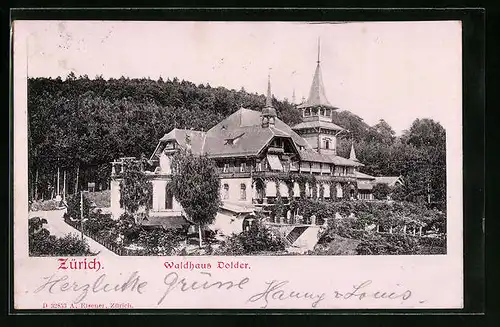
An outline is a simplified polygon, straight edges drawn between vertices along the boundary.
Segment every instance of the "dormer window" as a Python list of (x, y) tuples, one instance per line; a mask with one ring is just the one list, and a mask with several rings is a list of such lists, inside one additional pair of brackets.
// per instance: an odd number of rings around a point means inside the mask
[(238, 142), (240, 138), (245, 134), (243, 133), (241, 133), (241, 134), (235, 137), (231, 138), (229, 138), (225, 139), (225, 143), (223, 144), (228, 145), (232, 145)]
[(224, 163), (223, 172), (225, 173), (229, 171), (229, 163)]
[(240, 165), (240, 172), (245, 172), (246, 170), (246, 163), (244, 162), (243, 161)]
[(164, 151), (165, 150), (171, 150), (175, 148), (174, 142), (170, 141), (171, 142), (167, 142), (165, 145)]
[(331, 109), (326, 109), (325, 112), (325, 116), (330, 117), (331, 115)]
[(326, 149), (330, 149), (331, 143), (331, 139), (327, 138), (325, 138), (324, 141), (324, 148)]

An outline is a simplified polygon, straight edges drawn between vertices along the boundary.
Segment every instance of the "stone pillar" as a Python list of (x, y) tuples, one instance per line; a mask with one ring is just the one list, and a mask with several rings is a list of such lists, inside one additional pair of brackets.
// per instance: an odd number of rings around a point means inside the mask
[(317, 221), (316, 215), (312, 215), (310, 218), (310, 224), (312, 225), (316, 225), (316, 219)]
[(153, 196), (152, 203), (152, 211), (159, 211), (159, 205), (158, 196), (160, 192), (159, 188), (159, 184), (158, 181), (154, 180), (152, 182), (152, 198)]
[(116, 179), (112, 179), (111, 181), (110, 190), (111, 209), (112, 217), (114, 220), (119, 219), (119, 218), (124, 211), (124, 209), (120, 207), (120, 180)]
[(153, 189), (153, 211), (161, 211), (165, 210), (165, 204), (166, 186), (167, 182), (163, 180), (154, 180), (152, 181)]
[(170, 156), (169, 156), (164, 153), (162, 153), (160, 157), (160, 166), (162, 173), (167, 174), (171, 174), (171, 160)]

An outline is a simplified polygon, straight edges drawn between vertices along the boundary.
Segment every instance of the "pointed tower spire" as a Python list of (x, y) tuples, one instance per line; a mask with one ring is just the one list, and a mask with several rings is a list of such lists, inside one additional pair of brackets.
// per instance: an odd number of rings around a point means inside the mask
[(268, 74), (268, 83), (267, 92), (266, 103), (266, 107), (272, 107), (272, 99), (271, 86), (270, 75), (270, 71)]
[(354, 161), (358, 161), (357, 157), (356, 156), (354, 145), (354, 143), (352, 143), (351, 146), (350, 155), (349, 159)]
[(277, 116), (275, 108), (273, 107), (272, 100), (271, 84), (270, 77), (270, 72), (268, 75), (268, 83), (266, 101), (265, 107), (263, 108), (261, 116), (261, 121), (262, 127), (265, 127), (274, 126), (276, 117)]
[(307, 101), (298, 107), (301, 108), (320, 107), (329, 108), (334, 110), (338, 108), (332, 106), (326, 97), (324, 84), (323, 84), (321, 68), (320, 63), (320, 38), (318, 38), (317, 60), (317, 64), (312, 83)]
[(292, 104), (296, 104), (296, 101), (295, 88), (293, 88), (292, 99)]
[(320, 63), (320, 37), (318, 37), (318, 48), (317, 61), (318, 66)]

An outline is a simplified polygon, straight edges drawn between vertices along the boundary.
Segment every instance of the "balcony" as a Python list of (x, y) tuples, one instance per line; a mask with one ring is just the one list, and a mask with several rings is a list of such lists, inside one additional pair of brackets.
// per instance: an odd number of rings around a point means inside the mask
[(273, 146), (269, 146), (267, 152), (270, 154), (284, 154), (284, 149), (283, 147)]

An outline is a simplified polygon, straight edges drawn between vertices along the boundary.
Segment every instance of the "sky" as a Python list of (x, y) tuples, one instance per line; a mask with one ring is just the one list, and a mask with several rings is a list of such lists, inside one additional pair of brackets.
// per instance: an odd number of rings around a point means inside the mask
[(221, 86), (238, 90), (242, 88), (251, 93), (265, 94), (270, 73), (273, 95), (280, 100), (287, 98), (291, 101), (294, 90), (297, 102), (308, 95), (317, 61), (319, 38), (321, 46), (320, 57), (326, 96), (331, 104), (343, 110), (348, 110), (364, 119), (370, 126), (382, 119), (386, 120), (398, 134), (407, 129), (415, 118), (431, 118), (439, 122), (447, 129), (460, 121), (462, 89), (461, 24), (457, 21), (413, 22), (358, 22), (337, 24), (331, 23), (281, 22), (202, 22), (30, 21), (27, 42), (28, 60), (28, 77), (65, 77), (71, 72), (77, 75), (88, 75), (90, 79), (101, 74), (105, 78), (138, 77), (188, 80), (196, 84), (209, 84), (213, 87)]

